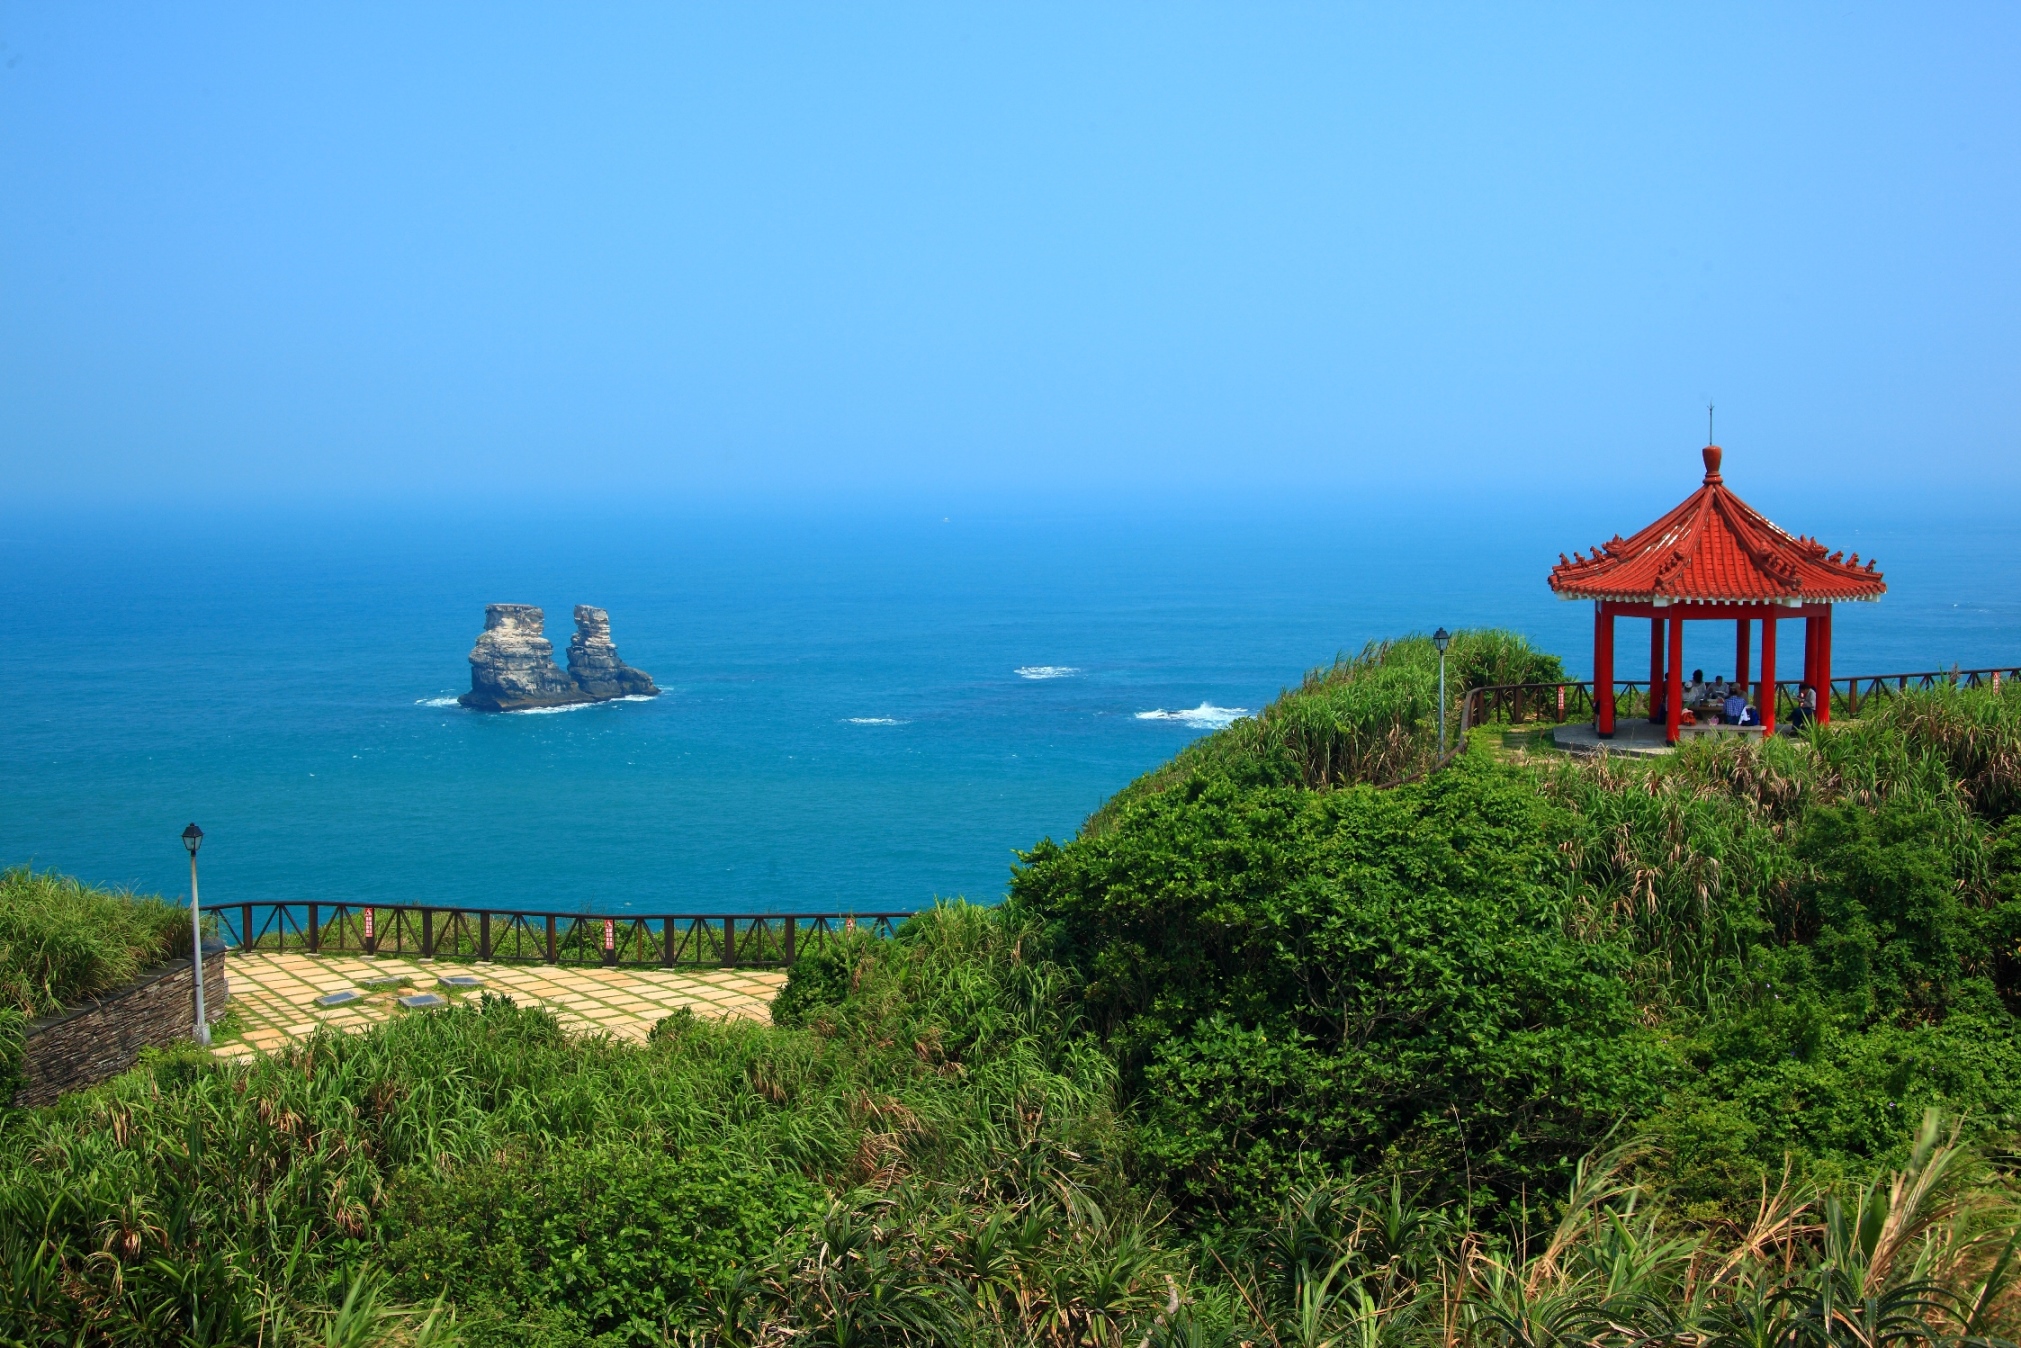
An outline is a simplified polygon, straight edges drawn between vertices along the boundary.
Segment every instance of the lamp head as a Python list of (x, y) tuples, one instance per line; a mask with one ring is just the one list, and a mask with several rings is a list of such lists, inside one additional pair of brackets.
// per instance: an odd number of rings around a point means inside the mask
[(1443, 655), (1446, 651), (1451, 638), (1450, 634), (1441, 626), (1432, 635), (1431, 640), (1437, 652)]
[(197, 852), (203, 837), (203, 832), (193, 821), (182, 831), (181, 838), (188, 852), (193, 857)]

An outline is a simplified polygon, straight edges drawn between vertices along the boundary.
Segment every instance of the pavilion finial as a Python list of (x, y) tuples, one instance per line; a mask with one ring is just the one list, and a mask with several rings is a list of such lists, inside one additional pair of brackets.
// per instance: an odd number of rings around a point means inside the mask
[(1723, 454), (1721, 447), (1715, 444), (1709, 444), (1701, 451), (1706, 470), (1704, 480), (1705, 485), (1719, 484), (1723, 481), (1720, 470)]

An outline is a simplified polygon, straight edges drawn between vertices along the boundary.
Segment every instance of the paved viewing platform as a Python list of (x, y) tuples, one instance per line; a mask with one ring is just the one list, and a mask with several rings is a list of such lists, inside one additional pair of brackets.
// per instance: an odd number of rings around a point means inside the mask
[[(1638, 718), (1620, 720), (1613, 738), (1603, 740), (1597, 734), (1593, 722), (1570, 723), (1553, 728), (1551, 741), (1557, 749), (1576, 754), (1595, 754), (1603, 750), (1613, 756), (1645, 758), (1662, 756), (1675, 752), (1667, 742), (1665, 725)], [(1687, 725), (1679, 728), (1680, 742), (1698, 737), (1741, 736), (1759, 738), (1762, 733), (1761, 726)]]
[(571, 1030), (608, 1033), (642, 1043), (657, 1020), (682, 1008), (718, 1019), (769, 1020), (770, 1002), (785, 982), (785, 970), (723, 969), (675, 970), (439, 961), (235, 950), (229, 957), (230, 1004), (241, 1028), (241, 1037), (216, 1045), (218, 1055), (240, 1059), (306, 1039), (318, 1029), (359, 1030), (407, 1011), (400, 1003), (430, 996), (444, 1004), (490, 992), (511, 996), (519, 1006), (544, 1006)]

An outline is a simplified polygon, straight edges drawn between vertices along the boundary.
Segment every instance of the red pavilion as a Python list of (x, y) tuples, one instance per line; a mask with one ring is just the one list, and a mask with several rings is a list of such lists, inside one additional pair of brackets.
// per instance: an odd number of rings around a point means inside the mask
[(1595, 601), (1594, 676), (1597, 734), (1608, 739), (1615, 733), (1614, 632), (1618, 616), (1649, 619), (1651, 707), (1662, 706), (1667, 742), (1677, 743), (1682, 713), (1683, 624), (1687, 621), (1731, 621), (1736, 627), (1736, 680), (1748, 681), (1752, 624), (1761, 621), (1761, 656), (1756, 695), (1765, 734), (1774, 731), (1778, 619), (1804, 618), (1804, 684), (1816, 693), (1818, 721), (1828, 722), (1833, 603), (1877, 600), (1887, 589), (1875, 563), (1828, 550), (1816, 540), (1787, 534), (1737, 497), (1722, 483), (1720, 446), (1703, 449), (1705, 471), (1702, 486), (1678, 506), (1628, 539), (1617, 536), (1586, 555), (1561, 556), (1548, 581), (1560, 598)]

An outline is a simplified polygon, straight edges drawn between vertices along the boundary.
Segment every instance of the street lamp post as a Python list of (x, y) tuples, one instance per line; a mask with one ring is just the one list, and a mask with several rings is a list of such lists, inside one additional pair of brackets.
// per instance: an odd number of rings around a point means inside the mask
[(1441, 626), (1436, 630), (1431, 639), (1439, 656), (1439, 753), (1441, 760), (1445, 756), (1447, 745), (1446, 651), (1451, 638), (1449, 633)]
[(196, 856), (204, 834), (192, 821), (180, 835), (190, 857), (194, 990), (195, 1036), (198, 1043), (207, 1046), (211, 1043), (205, 1012), (203, 954), (203, 947)]

